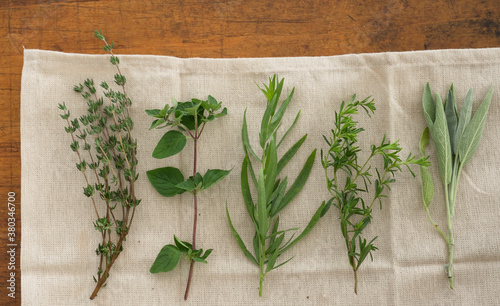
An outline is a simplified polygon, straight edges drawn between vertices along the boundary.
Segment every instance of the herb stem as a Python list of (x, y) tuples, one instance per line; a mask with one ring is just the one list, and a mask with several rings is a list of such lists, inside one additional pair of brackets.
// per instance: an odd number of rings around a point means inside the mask
[(447, 244), (448, 242), (449, 256), (449, 260), (446, 271), (449, 279), (450, 287), (453, 291), (454, 288), (453, 283), (453, 250), (454, 246), (453, 235), (452, 215), (450, 201), (450, 194), (452, 190), (449, 189), (449, 184), (445, 184), (445, 197), (446, 207), (448, 222), (448, 239)]
[[(195, 124), (195, 128), (193, 140), (194, 153), (193, 154), (193, 179), (195, 179), (197, 171), (197, 142), (199, 138), (197, 114), (195, 114), (194, 118)], [(194, 208), (193, 228), (192, 241), (192, 248), (196, 250), (196, 242), (197, 220), (198, 211), (197, 198), (197, 189), (193, 190)], [(191, 259), (188, 279), (184, 296), (184, 300), (187, 300), (193, 273), (194, 265), (195, 261)]]

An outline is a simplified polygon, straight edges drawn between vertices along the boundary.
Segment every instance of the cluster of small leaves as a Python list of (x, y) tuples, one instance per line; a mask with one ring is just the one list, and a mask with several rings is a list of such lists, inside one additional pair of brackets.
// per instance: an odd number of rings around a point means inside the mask
[(193, 140), (194, 147), (193, 162), (193, 174), (186, 179), (180, 170), (175, 167), (165, 167), (147, 171), (148, 178), (153, 187), (163, 196), (170, 197), (187, 192), (193, 194), (194, 200), (194, 215), (193, 238), (192, 244), (179, 240), (175, 236), (175, 245), (167, 245), (162, 248), (150, 270), (151, 273), (168, 272), (176, 267), (182, 254), (191, 262), (189, 277), (185, 295), (186, 300), (188, 295), (194, 261), (205, 263), (212, 250), (208, 250), (203, 254), (202, 250), (195, 249), (196, 242), (197, 202), (197, 194), (211, 187), (229, 174), (232, 170), (208, 169), (203, 176), (197, 170), (197, 143), (202, 134), (207, 123), (227, 114), (227, 108), (222, 108), (221, 103), (211, 96), (208, 96), (207, 100), (192, 99), (191, 101), (182, 102), (172, 99), (172, 105), (165, 105), (163, 109), (156, 109), (146, 110), (146, 113), (154, 118), (150, 129), (170, 128), (160, 140), (152, 153), (154, 158), (161, 159), (175, 155), (182, 151), (186, 145), (188, 139)]
[[(194, 140), (198, 140), (202, 134), (206, 123), (223, 116), (227, 114), (226, 107), (221, 110), (221, 103), (216, 101), (211, 95), (206, 101), (196, 99), (186, 102), (178, 102), (173, 98), (173, 106), (166, 105), (162, 110), (158, 109), (146, 110), (147, 114), (155, 118), (150, 129), (161, 129), (166, 127), (175, 128), (168, 131), (164, 134), (153, 151), (152, 157), (161, 159), (175, 155), (183, 150), (186, 144), (188, 139)], [(165, 167), (147, 171), (148, 179), (156, 190), (162, 195), (166, 197), (171, 197), (185, 192), (198, 193), (212, 186), (229, 174), (231, 170), (208, 169), (204, 175), (197, 172), (186, 179), (180, 170), (174, 167)]]
[[(287, 190), (288, 180), (286, 176), (282, 179), (278, 178), (281, 172), (303, 144), (307, 136), (305, 135), (286, 151), (286, 153), (278, 160), (278, 150), (286, 137), (295, 125), (299, 117), (300, 111), (297, 115), (293, 123), (278, 142), (278, 132), (284, 114), (293, 96), (294, 89), (279, 106), (279, 100), (285, 79), (278, 80), (276, 75), (269, 79), (269, 85), (264, 85), (265, 89), (261, 89), (267, 99), (267, 106), (262, 121), (259, 137), (262, 155), (260, 159), (250, 145), (246, 120), (246, 111), (243, 119), (242, 136), (243, 147), (245, 152), (245, 157), (242, 164), (241, 181), (242, 193), (246, 208), (255, 228), (255, 232), (253, 240), (253, 255), (248, 249), (233, 225), (227, 209), (227, 216), (231, 230), (239, 246), (248, 259), (260, 267), (260, 282), (259, 293), (262, 297), (262, 285), (266, 274), (288, 262), (292, 258), (277, 264), (278, 258), (310, 232), (320, 218), (321, 212), (324, 208), (324, 204), (318, 209), (305, 229), (296, 238), (294, 233), (289, 239), (285, 241), (285, 234), (290, 231), (296, 231), (297, 228), (279, 230), (279, 212), (285, 208), (302, 189), (308, 178), (315, 160), (316, 150), (312, 151), (294, 182)], [(254, 202), (249, 182), (249, 177), (257, 191), (257, 203)], [(260, 169), (256, 175), (250, 157), (251, 155), (260, 165)]]
[(150, 270), (151, 273), (155, 273), (166, 272), (173, 270), (177, 265), (181, 257), (181, 256), (185, 258), (190, 262), (195, 261), (193, 262), (207, 263), (206, 258), (210, 255), (213, 250), (209, 249), (204, 252), (203, 253), (203, 249), (194, 250), (192, 245), (190, 243), (180, 240), (174, 234), (174, 239), (175, 245), (170, 244), (166, 245), (162, 248)]
[(434, 186), (431, 173), (427, 167), (421, 167), (421, 173), (424, 207), (430, 221), (448, 244), (449, 254), (449, 262), (445, 266), (445, 270), (449, 279), (450, 286), (453, 290), (453, 249), (454, 243), (452, 222), (455, 210), (455, 204), (459, 179), (463, 166), (469, 162), (476, 151), (479, 145), (490, 104), (493, 92), (492, 86), (472, 118), (473, 92), (471, 88), (467, 94), (459, 115), (457, 111), (455, 92), (452, 84), (443, 103), (438, 93), (434, 100), (428, 82), (425, 87), (422, 99), (424, 112), (427, 124), (420, 141), (420, 153), (425, 156), (425, 150), (429, 142), (429, 133), (435, 145), (439, 168), (445, 191), (445, 201), (448, 223), (448, 236), (434, 223), (430, 215), (429, 207), (434, 194)]
[[(129, 114), (129, 109), (132, 103), (125, 93), (125, 78), (121, 73), (118, 66), (119, 60), (112, 54), (113, 44), (109, 46), (101, 32), (97, 31), (93, 35), (105, 42), (105, 50), (111, 53), (112, 62), (119, 71), (115, 76), (115, 83), (121, 87), (121, 91), (112, 89), (105, 81), (99, 85), (103, 96), (98, 96), (99, 91), (92, 79), (87, 79), (81, 84), (75, 85), (73, 89), (83, 97), (87, 105), (87, 112), (78, 118), (70, 119), (71, 115), (64, 102), (57, 107), (62, 111), (61, 117), (66, 123), (65, 131), (71, 135), (70, 149), (79, 156), (75, 167), (84, 175), (86, 186), (82, 188), (84, 195), (92, 200), (97, 219), (94, 223), (94, 227), (101, 235), (102, 241), (96, 251), (97, 255), (101, 258), (98, 270), (98, 277), (93, 279), (98, 283), (91, 299), (104, 284), (109, 274), (109, 270), (122, 249), (122, 244), (127, 234), (135, 212), (135, 207), (140, 204), (140, 200), (135, 197), (134, 184), (138, 177), (136, 167), (138, 162), (136, 156), (137, 142), (132, 136), (133, 122)], [(98, 205), (99, 198), (103, 202), (104, 209)], [(118, 236), (111, 236), (113, 226)], [(102, 259), (106, 259), (104, 267)]]
[[(390, 189), (390, 185), (395, 182), (394, 173), (401, 170), (405, 165), (414, 176), (409, 166), (410, 164), (429, 165), (425, 157), (417, 159), (410, 154), (404, 161), (398, 156), (401, 150), (398, 141), (392, 142), (386, 141), (385, 134), (379, 146), (371, 144), (371, 152), (365, 163), (360, 163), (358, 156), (361, 150), (359, 146), (357, 137), (364, 129), (358, 126), (352, 116), (358, 113), (358, 108), (363, 108), (368, 115), (373, 114), (376, 108), (373, 102), (369, 97), (361, 101), (357, 101), (355, 95), (346, 103), (342, 101), (339, 112), (335, 112), (335, 124), (330, 137), (323, 136), (325, 141), (329, 148), (325, 151), (321, 150), (321, 159), (325, 174), (327, 187), (332, 197), (326, 202), (322, 217), (332, 205), (338, 208), (341, 231), (345, 241), (349, 262), (354, 272), (355, 280), (354, 290), (357, 294), (357, 271), (368, 255), (373, 261), (372, 252), (378, 248), (373, 244), (377, 236), (368, 241), (361, 233), (372, 220), (372, 206), (377, 201), (382, 209), (382, 199), (386, 197), (386, 191)], [(381, 156), (383, 160), (383, 168), (374, 167), (376, 175), (374, 180), (371, 162), (374, 156)], [(373, 199), (367, 203), (363, 197), (371, 192)]]

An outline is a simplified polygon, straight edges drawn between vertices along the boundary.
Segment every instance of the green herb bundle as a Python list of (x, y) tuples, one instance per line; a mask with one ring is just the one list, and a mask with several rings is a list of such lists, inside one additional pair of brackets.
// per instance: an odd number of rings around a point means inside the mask
[[(292, 258), (277, 264), (278, 258), (310, 232), (317, 222), (324, 207), (324, 202), (318, 209), (307, 226), (300, 235), (293, 239), (294, 235), (285, 241), (285, 234), (290, 231), (297, 231), (297, 228), (279, 230), (279, 214), (293, 199), (301, 190), (309, 177), (315, 158), (316, 150), (312, 151), (294, 182), (287, 190), (288, 180), (286, 176), (282, 179), (278, 178), (281, 172), (297, 152), (306, 139), (307, 135), (305, 135), (289, 148), (283, 156), (278, 159), (278, 150), (299, 119), (300, 111), (297, 115), (293, 123), (278, 141), (278, 131), (285, 112), (293, 96), (294, 89), (289, 95), (279, 106), (279, 100), (285, 79), (279, 81), (276, 75), (269, 79), (269, 85), (261, 90), (267, 98), (267, 106), (262, 119), (259, 137), (262, 154), (260, 159), (250, 145), (246, 120), (246, 111), (243, 119), (242, 136), (243, 148), (245, 152), (245, 157), (242, 164), (241, 181), (242, 193), (246, 208), (255, 228), (255, 232), (253, 240), (254, 256), (248, 249), (233, 225), (227, 207), (226, 209), (228, 221), (233, 234), (239, 246), (247, 258), (260, 268), (259, 294), (261, 297), (264, 278), (267, 273), (287, 263)], [(249, 176), (257, 192), (255, 204), (252, 194), (249, 181)], [(258, 172), (254, 171), (251, 159), (255, 159), (260, 165)]]
[[(409, 154), (406, 160), (402, 160), (399, 155), (401, 148), (398, 141), (392, 142), (386, 141), (385, 134), (379, 146), (371, 144), (371, 152), (367, 159), (363, 162), (359, 160), (358, 156), (361, 150), (357, 137), (364, 129), (357, 126), (357, 122), (353, 120), (353, 115), (358, 113), (358, 107), (363, 108), (368, 115), (373, 114), (376, 108), (373, 101), (368, 98), (358, 102), (355, 95), (346, 103), (342, 101), (339, 112), (335, 112), (335, 124), (331, 131), (330, 138), (323, 136), (325, 141), (329, 147), (326, 151), (321, 150), (322, 165), (324, 169), (327, 187), (332, 197), (327, 201), (323, 216), (332, 205), (338, 208), (341, 232), (345, 241), (349, 263), (354, 273), (354, 291), (357, 295), (358, 270), (368, 256), (373, 260), (372, 252), (378, 249), (373, 244), (377, 236), (369, 241), (363, 237), (363, 231), (372, 219), (372, 208), (377, 201), (382, 209), (382, 199), (386, 197), (386, 190), (390, 190), (390, 185), (396, 181), (394, 177), (396, 171), (401, 171), (404, 165), (414, 175), (409, 166), (410, 164), (428, 165), (427, 158), (416, 159)], [(377, 156), (381, 156), (383, 160), (383, 167), (374, 167), (372, 159)], [(375, 168), (376, 176), (374, 180), (372, 167)], [(366, 197), (372, 197), (369, 201), (365, 202)]]
[(206, 263), (206, 258), (211, 254), (212, 248), (203, 253), (203, 249), (196, 249), (196, 236), (198, 209), (198, 195), (204, 190), (209, 188), (227, 176), (231, 170), (208, 169), (204, 175), (197, 172), (197, 162), (198, 142), (207, 123), (227, 114), (227, 108), (221, 109), (221, 103), (217, 102), (211, 95), (206, 101), (195, 99), (185, 102), (177, 102), (174, 98), (172, 107), (167, 104), (163, 109), (146, 110), (147, 114), (155, 118), (150, 129), (170, 127), (171, 129), (163, 135), (152, 153), (154, 158), (163, 159), (177, 154), (183, 150), (189, 138), (193, 143), (193, 167), (192, 176), (186, 179), (178, 168), (172, 167), (165, 167), (147, 171), (148, 179), (156, 190), (165, 197), (170, 197), (187, 192), (193, 194), (194, 204), (192, 243), (180, 240), (174, 235), (174, 244), (164, 245), (150, 269), (151, 273), (167, 272), (173, 270), (177, 265), (181, 256), (187, 259), (190, 263), (189, 275), (184, 298), (187, 299), (193, 273), (194, 262)]
[(115, 76), (115, 83), (120, 87), (122, 91), (115, 91), (104, 81), (100, 85), (104, 92), (104, 97), (98, 97), (98, 92), (94, 85), (94, 81), (90, 79), (85, 80), (83, 84), (75, 85), (74, 90), (82, 95), (88, 105), (87, 114), (73, 120), (70, 119), (70, 112), (64, 103), (59, 104), (59, 109), (64, 113), (60, 116), (68, 123), (64, 130), (71, 135), (72, 141), (70, 147), (78, 157), (77, 169), (82, 173), (85, 179), (86, 185), (83, 189), (83, 193), (91, 199), (97, 218), (93, 225), (101, 237), (101, 241), (96, 250), (96, 254), (100, 257), (97, 275), (94, 279), (96, 286), (89, 299), (94, 299), (101, 287), (105, 286), (111, 268), (123, 249), (123, 244), (130, 229), (136, 209), (140, 202), (135, 196), (135, 182), (139, 176), (136, 172), (137, 160), (136, 156), (137, 142), (132, 136), (133, 122), (130, 116), (130, 107), (132, 102), (125, 92), (126, 77), (122, 75), (119, 66), (119, 59), (113, 53), (114, 44), (108, 44), (101, 32), (95, 30), (94, 35), (105, 43), (103, 49), (111, 54), (111, 63), (117, 68), (118, 72)]
[(449, 279), (450, 288), (454, 290), (453, 267), (453, 250), (454, 246), (453, 229), (453, 221), (459, 180), (462, 169), (471, 159), (479, 145), (490, 104), (493, 92), (493, 86), (489, 91), (472, 118), (473, 92), (471, 88), (467, 94), (459, 115), (457, 111), (455, 94), (453, 85), (451, 85), (444, 103), (442, 101), (438, 93), (434, 100), (428, 82), (425, 87), (422, 99), (424, 112), (428, 127), (423, 132), (420, 142), (420, 151), (423, 156), (429, 141), (429, 133), (435, 145), (440, 173), (444, 184), (445, 202), (447, 217), (448, 235), (445, 234), (431, 218), (429, 207), (434, 195), (434, 187), (431, 174), (428, 167), (421, 167), (421, 173), (424, 207), (431, 223), (438, 231), (448, 245), (449, 255), (449, 260), (445, 267), (445, 271)]

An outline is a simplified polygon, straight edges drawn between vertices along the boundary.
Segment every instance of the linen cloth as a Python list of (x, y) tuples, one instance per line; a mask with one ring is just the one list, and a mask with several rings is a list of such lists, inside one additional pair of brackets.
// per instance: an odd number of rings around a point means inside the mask
[[(86, 112), (85, 102), (72, 88), (87, 78), (112, 83), (115, 70), (107, 55), (85, 55), (36, 50), (25, 50), (21, 98), (22, 209), (22, 303), (26, 305), (397, 305), (498, 305), (500, 282), (500, 161), (500, 48), (486, 49), (426, 51), (295, 58), (187, 59), (159, 56), (120, 56), (122, 73), (127, 77), (127, 92), (133, 101), (131, 115), (135, 124), (133, 134), (138, 140), (139, 177), (136, 193), (142, 200), (121, 254), (111, 271), (107, 287), (101, 289), (94, 301), (89, 301), (99, 260), (95, 253), (99, 238), (92, 223), (95, 219), (91, 201), (83, 195), (84, 178), (76, 169), (77, 156), (69, 149), (70, 137), (65, 131), (57, 105), (64, 101), (74, 118)], [(301, 116), (279, 155), (304, 134), (309, 134), (305, 143), (284, 173), (294, 180), (312, 149), (326, 149), (322, 134), (328, 136), (333, 127), (335, 111), (355, 93), (360, 100), (371, 95), (377, 108), (371, 119), (362, 111), (355, 119), (367, 130), (358, 137), (365, 158), (371, 143), (379, 144), (384, 134), (391, 140), (400, 140), (402, 158), (411, 152), (419, 156), (418, 143), (425, 124), (421, 100), (425, 84), (429, 81), (433, 91), (445, 97), (450, 85), (454, 83), (459, 111), (468, 89), (474, 88), (474, 111), (493, 84), (495, 89), (479, 150), (462, 172), (453, 225), (455, 238), (454, 264), (455, 290), (451, 291), (443, 267), (448, 259), (447, 245), (428, 220), (422, 204), (418, 167), (413, 167), (416, 179), (406, 170), (396, 174), (396, 181), (381, 210), (374, 205), (373, 222), (363, 231), (367, 239), (378, 236), (375, 245), (380, 249), (373, 253), (374, 261), (365, 260), (358, 273), (358, 296), (353, 293), (353, 274), (348, 262), (338, 219), (338, 212), (334, 206), (308, 236), (287, 252), (282, 260), (295, 256), (290, 262), (266, 275), (262, 299), (258, 295), (259, 270), (242, 253), (231, 233), (226, 217), (226, 202), (234, 224), (248, 247), (252, 249), (253, 228), (241, 197), (240, 176), (242, 159), (241, 130), (243, 112), (247, 109), (248, 127), (252, 145), (259, 155), (258, 134), (266, 100), (258, 87), (276, 73), (285, 80), (283, 97), (295, 87), (295, 94), (284, 118), (283, 133), (301, 109)], [(199, 196), (199, 207), (197, 247), (215, 249), (206, 264), (196, 264), (189, 299), (182, 301), (190, 265), (184, 260), (170, 273), (150, 274), (149, 269), (163, 245), (173, 243), (173, 234), (189, 242), (192, 234), (192, 195), (186, 194), (170, 198), (160, 196), (147, 180), (146, 170), (173, 165), (188, 175), (192, 172), (192, 142), (177, 156), (161, 160), (153, 159), (151, 154), (156, 144), (166, 130), (148, 130), (152, 120), (143, 110), (163, 107), (173, 97), (182, 102), (195, 98), (204, 99), (211, 95), (228, 107), (228, 115), (208, 124), (199, 143), (198, 169), (202, 174), (208, 169), (233, 169), (228, 177)], [(305, 227), (321, 202), (329, 199), (318, 150), (313, 170), (303, 190), (281, 214), (280, 228)], [(436, 193), (430, 208), (436, 222), (446, 231), (443, 188), (432, 143), (429, 148)]]

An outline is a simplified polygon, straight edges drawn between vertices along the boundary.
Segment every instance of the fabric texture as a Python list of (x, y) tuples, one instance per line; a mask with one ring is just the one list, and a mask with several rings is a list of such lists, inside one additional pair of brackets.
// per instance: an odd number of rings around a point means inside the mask
[[(91, 201), (83, 195), (84, 178), (76, 169), (77, 156), (69, 149), (70, 137), (65, 131), (57, 105), (64, 101), (74, 118), (86, 112), (85, 102), (72, 88), (87, 78), (112, 83), (115, 71), (107, 55), (85, 55), (36, 50), (25, 50), (21, 97), (22, 213), (22, 304), (29, 305), (372, 305), (498, 305), (500, 277), (500, 169), (500, 48), (488, 49), (444, 50), (316, 57), (229, 59), (183, 59), (160, 56), (119, 56), (121, 69), (127, 80), (127, 92), (133, 102), (131, 115), (135, 123), (134, 134), (138, 141), (139, 178), (136, 193), (142, 199), (122, 253), (113, 267), (107, 284), (93, 301), (89, 300), (98, 263), (95, 253), (99, 237), (92, 224), (95, 218)], [(253, 226), (243, 203), (240, 185), (241, 164), (244, 156), (240, 137), (243, 115), (246, 108), (250, 139), (254, 148), (258, 148), (258, 134), (266, 100), (258, 87), (276, 73), (285, 79), (284, 94), (295, 88), (295, 94), (284, 118), (283, 133), (301, 109), (300, 119), (283, 148), (288, 147), (306, 133), (308, 139), (285, 170), (290, 180), (295, 178), (311, 151), (318, 147), (315, 166), (303, 190), (281, 214), (281, 228), (305, 227), (319, 205), (329, 198), (318, 150), (326, 147), (322, 135), (328, 135), (341, 102), (356, 94), (359, 100), (372, 95), (377, 109), (371, 119), (363, 111), (355, 118), (365, 130), (358, 138), (365, 157), (372, 143), (379, 144), (384, 134), (391, 140), (400, 140), (402, 158), (411, 153), (419, 155), (418, 143), (425, 124), (421, 99), (425, 84), (429, 82), (433, 91), (444, 97), (450, 85), (454, 84), (459, 110), (469, 88), (474, 88), (474, 111), (493, 84), (495, 89), (479, 150), (462, 172), (454, 222), (455, 245), (454, 260), (455, 291), (451, 291), (443, 267), (448, 259), (447, 245), (428, 220), (423, 206), (418, 168), (414, 167), (416, 179), (406, 170), (396, 174), (396, 182), (380, 210), (376, 205), (372, 222), (363, 233), (369, 239), (378, 235), (373, 263), (368, 260), (359, 269), (358, 296), (353, 293), (353, 274), (348, 262), (336, 208), (332, 207), (305, 239), (289, 250), (281, 261), (294, 257), (291, 261), (266, 275), (262, 299), (258, 295), (259, 271), (242, 253), (231, 233), (226, 217), (226, 203), (234, 224), (248, 247), (252, 249)], [(189, 300), (182, 301), (190, 264), (185, 259), (170, 273), (150, 274), (149, 269), (163, 245), (173, 243), (173, 234), (189, 242), (192, 234), (192, 197), (187, 194), (166, 199), (157, 193), (148, 181), (145, 171), (173, 165), (187, 174), (192, 172), (192, 142), (178, 155), (160, 161), (150, 155), (165, 130), (148, 130), (152, 120), (143, 110), (163, 107), (173, 97), (182, 102), (195, 98), (205, 99), (211, 95), (228, 107), (228, 115), (208, 125), (199, 143), (198, 169), (203, 174), (208, 168), (233, 169), (228, 177), (198, 197), (199, 206), (197, 246), (204, 249), (213, 248), (207, 264), (196, 264)], [(445, 229), (446, 222), (443, 191), (436, 159), (431, 157), (436, 193), (430, 208), (436, 222)], [(434, 156), (432, 143), (427, 151)]]

